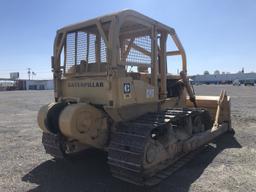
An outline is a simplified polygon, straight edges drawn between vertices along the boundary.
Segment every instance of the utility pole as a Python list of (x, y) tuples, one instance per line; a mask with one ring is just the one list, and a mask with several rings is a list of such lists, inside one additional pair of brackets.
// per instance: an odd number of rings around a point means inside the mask
[(31, 72), (31, 68), (28, 68), (28, 73), (27, 71), (28, 75), (28, 77), (30, 81)]

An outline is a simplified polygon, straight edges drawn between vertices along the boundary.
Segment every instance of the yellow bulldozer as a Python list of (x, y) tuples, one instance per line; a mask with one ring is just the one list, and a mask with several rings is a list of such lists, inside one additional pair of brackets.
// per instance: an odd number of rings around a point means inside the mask
[[(113, 176), (125, 181), (139, 185), (153, 185), (158, 183), (184, 164), (204, 146), (223, 133), (231, 130), (230, 105), (230, 99), (223, 90), (220, 96), (196, 96), (187, 76), (187, 68), (185, 51), (174, 29), (132, 10), (125, 10), (120, 12), (99, 17), (62, 28), (57, 31), (52, 58), (52, 66), (54, 81), (54, 93), (55, 101), (42, 107), (38, 114), (38, 124), (43, 131), (42, 142), (46, 152), (57, 158), (66, 158), (86, 149), (95, 148), (108, 152), (108, 164)], [(169, 58), (173, 56), (180, 56), (182, 62), (180, 73), (175, 75), (168, 73), (168, 69), (173, 67), (168, 65)], [(174, 50), (170, 48), (168, 42), (172, 42), (176, 46)]]

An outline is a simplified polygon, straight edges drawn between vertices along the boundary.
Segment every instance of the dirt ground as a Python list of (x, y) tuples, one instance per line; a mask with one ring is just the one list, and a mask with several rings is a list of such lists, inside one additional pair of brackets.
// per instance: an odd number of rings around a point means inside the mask
[(136, 191), (140, 192), (149, 191), (151, 192), (190, 191), (196, 192), (201, 191), (212, 191), (216, 192), (231, 191), (256, 191), (256, 87), (210, 86), (205, 85), (195, 86), (196, 94), (207, 95), (218, 95), (222, 89), (226, 89), (231, 96), (232, 100), (232, 122), (236, 135), (226, 134), (220, 137), (210, 146), (205, 149), (192, 161), (155, 187), (151, 188), (142, 188), (123, 182), (111, 177), (106, 161), (106, 154), (96, 151), (89, 151), (81, 155), (80, 158), (70, 161), (61, 160), (57, 161), (53, 160), (51, 156), (45, 154), (41, 142), (41, 132), (38, 127), (36, 120), (37, 112), (41, 106), (53, 100), (53, 91), (24, 91), (0, 92), (0, 192), (11, 191), (73, 191), (100, 192), (104, 191), (111, 192), (121, 192)]

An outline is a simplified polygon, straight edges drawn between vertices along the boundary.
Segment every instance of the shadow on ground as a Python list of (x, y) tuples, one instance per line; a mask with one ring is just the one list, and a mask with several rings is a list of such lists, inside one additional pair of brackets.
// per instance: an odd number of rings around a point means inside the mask
[(39, 185), (35, 188), (29, 191), (63, 191), (70, 191), (107, 192), (118, 192), (135, 191), (142, 192), (149, 191), (154, 192), (159, 191), (163, 192), (178, 191), (188, 191), (192, 183), (200, 177), (204, 170), (222, 150), (229, 148), (241, 148), (241, 146), (232, 134), (226, 133), (213, 142), (217, 147), (208, 146), (193, 160), (158, 185), (149, 189), (140, 187), (120, 181), (112, 177), (107, 164), (107, 154), (93, 150), (88, 151), (71, 161), (61, 160), (56, 161), (54, 160), (49, 160), (39, 165), (24, 176), (23, 175), (22, 181), (33, 183)]

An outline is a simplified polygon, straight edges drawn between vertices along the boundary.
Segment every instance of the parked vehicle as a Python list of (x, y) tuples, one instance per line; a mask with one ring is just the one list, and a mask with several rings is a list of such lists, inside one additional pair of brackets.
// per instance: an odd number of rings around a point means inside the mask
[(241, 84), (241, 82), (237, 79), (235, 80), (234, 80), (232, 84), (234, 85), (232, 86), (240, 86)]
[(255, 85), (255, 81), (252, 79), (248, 79), (244, 81), (244, 85), (247, 86), (254, 86)]

